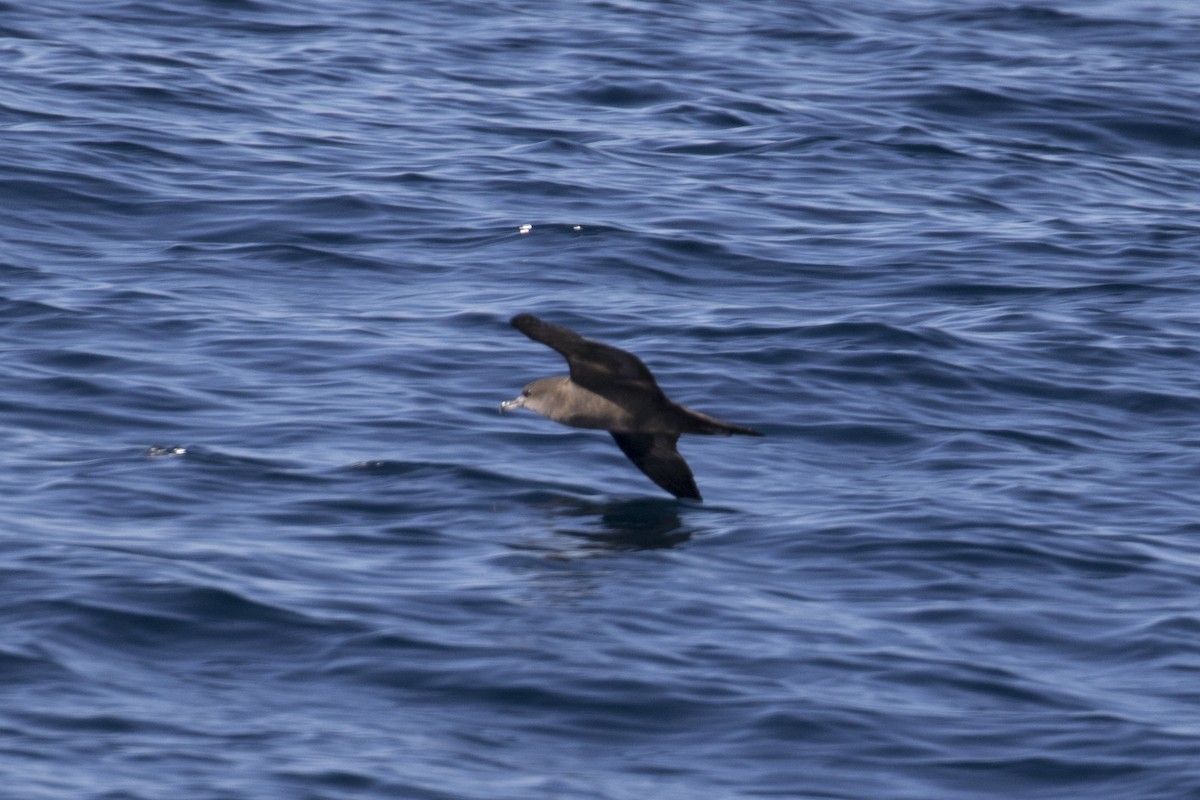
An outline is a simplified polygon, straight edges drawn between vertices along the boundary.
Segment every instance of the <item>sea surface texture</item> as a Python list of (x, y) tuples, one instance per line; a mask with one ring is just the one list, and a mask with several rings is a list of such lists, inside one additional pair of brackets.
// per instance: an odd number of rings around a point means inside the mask
[[(721, 0), (194, 0), (0, 0), (0, 798), (8, 800), (742, 800), (1200, 799), (1200, 6), (1191, 0)], [(529, 380), (566, 371), (562, 358), (508, 326), (523, 311), (639, 354), (674, 400), (766, 435), (681, 439), (705, 502), (676, 502), (632, 466), (603, 431), (566, 428), (527, 412), (497, 413)]]

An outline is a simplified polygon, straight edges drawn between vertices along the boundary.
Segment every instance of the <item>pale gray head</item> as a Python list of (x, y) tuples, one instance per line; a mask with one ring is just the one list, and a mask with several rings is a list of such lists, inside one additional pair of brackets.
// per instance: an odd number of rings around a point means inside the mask
[(520, 396), (511, 400), (503, 402), (500, 406), (501, 413), (517, 408), (525, 408), (545, 416), (551, 416), (548, 412), (564, 383), (570, 379), (566, 376), (556, 376), (533, 381), (524, 388)]

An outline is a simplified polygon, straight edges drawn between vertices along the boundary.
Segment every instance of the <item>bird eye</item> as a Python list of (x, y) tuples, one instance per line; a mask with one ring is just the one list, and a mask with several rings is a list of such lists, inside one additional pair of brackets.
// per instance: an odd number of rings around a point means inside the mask
[(530, 396), (531, 392), (528, 388), (524, 388), (522, 392), (522, 395), (526, 397)]

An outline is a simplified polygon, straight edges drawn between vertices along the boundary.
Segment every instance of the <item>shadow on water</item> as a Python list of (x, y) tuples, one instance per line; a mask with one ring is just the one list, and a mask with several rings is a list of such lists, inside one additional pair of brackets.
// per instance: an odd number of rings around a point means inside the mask
[(670, 548), (689, 540), (695, 531), (690, 527), (685, 527), (680, 512), (689, 506), (678, 501), (653, 498), (640, 498), (597, 502), (575, 500), (550, 509), (553, 515), (560, 518), (554, 529), (556, 533), (582, 539), (591, 547), (598, 549), (629, 551)]

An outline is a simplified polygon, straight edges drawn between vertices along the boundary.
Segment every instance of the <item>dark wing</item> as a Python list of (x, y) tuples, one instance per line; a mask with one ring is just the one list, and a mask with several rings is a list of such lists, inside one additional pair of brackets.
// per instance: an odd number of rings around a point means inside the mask
[(649, 369), (634, 355), (618, 348), (589, 340), (566, 328), (547, 323), (528, 313), (512, 317), (511, 324), (528, 337), (550, 347), (565, 357), (569, 366), (571, 381), (585, 388), (605, 395), (619, 389), (631, 389), (661, 395), (661, 391)]
[(677, 497), (702, 500), (690, 468), (676, 448), (679, 434), (632, 434), (609, 431), (616, 443), (630, 460), (658, 485)]

